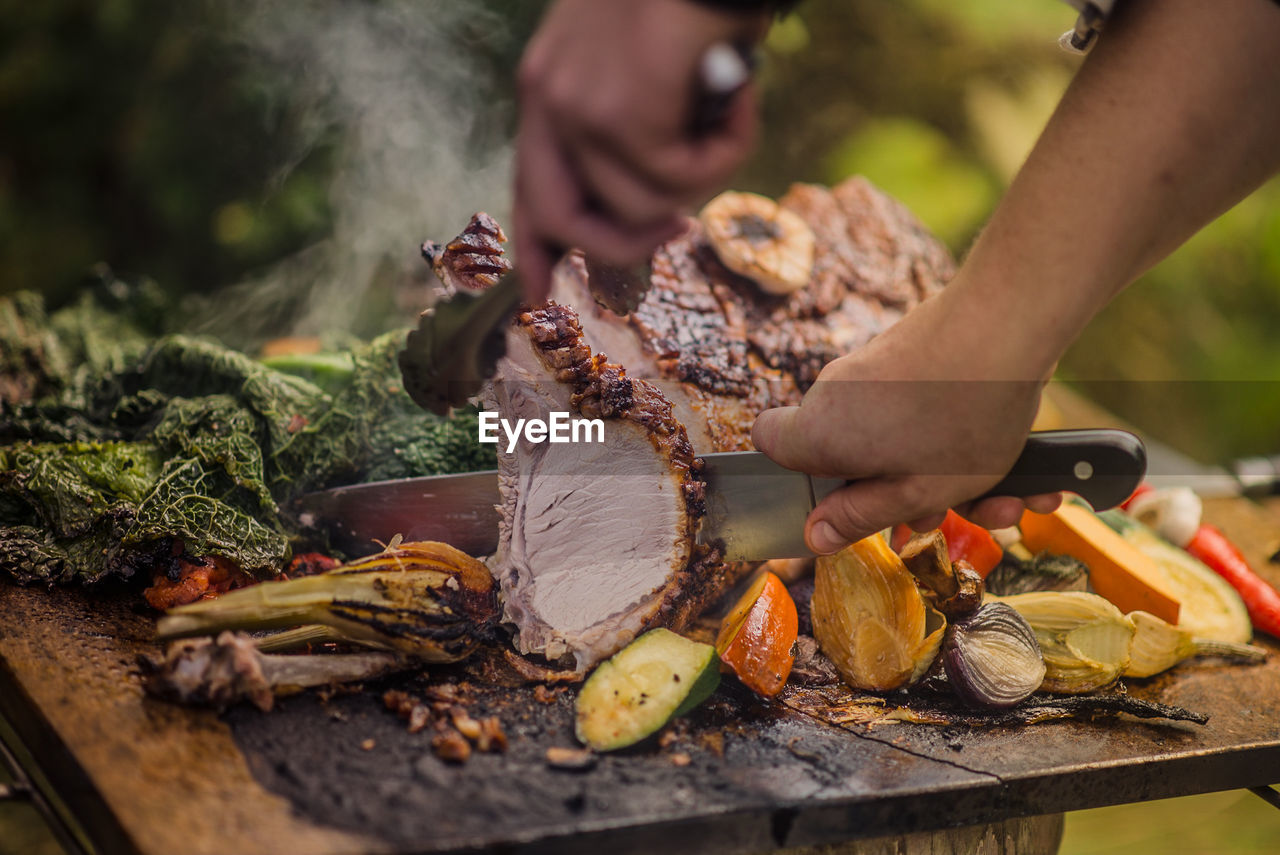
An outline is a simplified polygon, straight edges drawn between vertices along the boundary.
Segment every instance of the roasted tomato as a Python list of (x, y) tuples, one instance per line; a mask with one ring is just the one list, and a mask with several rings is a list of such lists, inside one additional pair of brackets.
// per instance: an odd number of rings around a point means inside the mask
[(728, 666), (748, 688), (765, 697), (776, 696), (785, 684), (794, 662), (794, 647), (798, 633), (798, 619), (795, 604), (785, 586), (776, 575), (765, 571), (738, 601), (722, 621), (715, 646), (721, 662)]
[(177, 559), (177, 568), (171, 579), (169, 572), (162, 570), (155, 575), (152, 586), (144, 590), (143, 595), (149, 605), (158, 610), (163, 610), (205, 599), (211, 599), (230, 590), (252, 584), (255, 580), (230, 560), (220, 556), (209, 556), (194, 559), (183, 556)]
[(315, 575), (329, 571), (340, 565), (339, 561), (325, 554), (316, 552), (309, 552), (295, 555), (287, 567), (285, 575), (289, 579)]

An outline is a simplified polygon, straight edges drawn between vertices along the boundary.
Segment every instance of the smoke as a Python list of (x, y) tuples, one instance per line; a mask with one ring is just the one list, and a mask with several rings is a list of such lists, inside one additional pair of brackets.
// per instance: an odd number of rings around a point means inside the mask
[[(223, 290), (203, 329), (248, 341), (283, 332), (311, 334), (355, 329), (371, 316), (395, 308), (395, 293), (412, 273), (425, 270), (416, 250), (423, 238), (446, 239), (457, 233), (476, 210), (485, 210), (504, 221), (510, 206), (510, 153), (506, 130), (511, 113), (510, 88), (495, 59), (511, 52), (511, 36), (503, 18), (482, 3), (412, 0), (314, 0), (280, 3), (269, 0), (220, 0), (214, 4), (232, 23), (230, 32), (257, 78), (280, 100), (279, 110), (290, 113), (297, 143), (276, 178), (279, 183), (315, 146), (337, 138), (336, 162), (329, 194), (334, 226), (329, 238), (250, 280)], [(425, 302), (426, 287), (416, 289)]]

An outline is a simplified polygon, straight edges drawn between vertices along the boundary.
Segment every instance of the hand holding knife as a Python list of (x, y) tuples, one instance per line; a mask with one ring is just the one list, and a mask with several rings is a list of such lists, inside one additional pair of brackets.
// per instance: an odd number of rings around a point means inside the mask
[[(491, 554), (498, 544), (500, 495), (496, 470), (482, 472), (403, 479), (350, 486), (308, 494), (299, 500), (299, 509), (329, 523), (336, 540), (360, 552), (375, 539), (386, 540), (399, 533), (407, 540), (441, 540), (473, 555)], [(761, 560), (809, 556), (803, 537), (805, 519), (821, 497), (846, 483), (841, 479), (819, 478), (783, 468), (758, 451), (703, 455), (708, 509), (698, 532), (699, 543), (721, 545), (727, 560)], [(1009, 474), (987, 494), (1025, 496), (1063, 490), (1078, 493), (1099, 510), (1117, 505), (1133, 492), (1145, 473), (1145, 450), (1139, 438), (1120, 430), (1033, 432)]]
[[(441, 416), (476, 394), (492, 374), (505, 349), (503, 331), (522, 299), (523, 289), (517, 270), (503, 275), (495, 285), (483, 290), (461, 290), (422, 314), (417, 328), (409, 334), (405, 350), (399, 356), (406, 389), (417, 404)], [(753, 63), (748, 49), (717, 42), (703, 54), (689, 127), (690, 137), (702, 136), (721, 122), (735, 96), (749, 81)], [(648, 267), (619, 268), (587, 259), (592, 291), (598, 302), (618, 314), (627, 314), (641, 301), (648, 287)]]

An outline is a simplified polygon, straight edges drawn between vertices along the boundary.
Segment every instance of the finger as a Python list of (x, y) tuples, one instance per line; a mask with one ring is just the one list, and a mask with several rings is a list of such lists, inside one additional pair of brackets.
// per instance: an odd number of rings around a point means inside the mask
[(618, 265), (632, 264), (647, 260), (659, 244), (679, 234), (684, 228), (683, 220), (676, 218), (641, 228), (624, 228), (588, 206), (586, 193), (579, 176), (572, 167), (558, 137), (548, 123), (546, 114), (534, 103), (525, 110), (517, 153), (516, 194), (525, 208), (526, 228), (534, 230), (548, 244), (564, 247), (578, 247), (599, 260)]
[(875, 456), (860, 451), (864, 446), (861, 437), (852, 432), (832, 432), (829, 401), (813, 397), (821, 392), (816, 384), (808, 394), (801, 407), (781, 407), (762, 412), (753, 424), (752, 437), (755, 447), (783, 467), (812, 474), (850, 479), (869, 477), (882, 474), (882, 470), (875, 468), (880, 462)]
[(598, 147), (606, 148), (632, 172), (658, 191), (671, 194), (687, 204), (723, 186), (750, 154), (758, 132), (758, 115), (754, 87), (750, 83), (734, 95), (722, 122), (710, 132), (697, 136), (686, 126), (669, 126), (660, 131), (662, 135), (631, 135), (613, 134), (610, 130), (585, 128), (580, 131)]
[(587, 189), (590, 198), (616, 223), (623, 226), (645, 228), (653, 225), (669, 222), (683, 213), (684, 200), (678, 195), (652, 184), (609, 151), (589, 141), (583, 141), (573, 153), (575, 166)]
[(551, 276), (555, 261), (542, 237), (531, 227), (529, 216), (521, 201), (517, 200), (513, 213), (513, 220), (515, 239), (515, 257), (518, 267), (525, 300), (534, 305), (546, 302), (551, 286)]
[(911, 520), (907, 524), (912, 530), (918, 532), (927, 532), (939, 528), (942, 524), (946, 516), (945, 512), (942, 512)]
[(868, 479), (855, 482), (829, 494), (814, 508), (807, 521), (805, 535), (810, 549), (819, 554), (829, 554), (879, 531), (904, 519), (920, 519), (936, 513), (936, 509), (921, 506), (919, 487), (910, 480)]
[(516, 230), (518, 259), (527, 256), (531, 262), (546, 254), (545, 246), (552, 242), (552, 235), (544, 228), (547, 223), (569, 219), (575, 209), (579, 207), (581, 194), (576, 177), (569, 165), (560, 140), (546, 121), (543, 109), (534, 101), (528, 101), (522, 110), (516, 150), (514, 223)]
[(1063, 499), (1063, 494), (1059, 492), (1027, 497), (1023, 500), (1027, 510), (1041, 514), (1049, 514), (1056, 510), (1061, 506)]
[(803, 445), (792, 442), (798, 430), (797, 421), (801, 410), (797, 405), (766, 410), (758, 415), (752, 427), (752, 440), (755, 448), (786, 468), (803, 471), (808, 455), (803, 454)]
[(969, 508), (957, 511), (972, 522), (987, 529), (998, 529), (1017, 525), (1026, 506), (1023, 499), (1005, 496), (1000, 496), (975, 501)]

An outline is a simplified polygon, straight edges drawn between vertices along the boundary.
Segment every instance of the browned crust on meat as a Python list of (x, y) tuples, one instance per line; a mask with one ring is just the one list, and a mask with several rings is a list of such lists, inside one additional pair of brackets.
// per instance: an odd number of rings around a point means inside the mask
[(527, 330), (538, 354), (547, 366), (555, 371), (556, 380), (572, 386), (571, 407), (585, 418), (620, 419), (642, 426), (656, 449), (667, 457), (674, 469), (680, 473), (689, 521), (686, 535), (692, 538), (705, 511), (705, 483), (698, 478), (698, 466), (685, 429), (674, 416), (672, 405), (658, 388), (644, 380), (629, 378), (623, 366), (607, 362), (605, 354), (593, 354), (585, 342), (577, 314), (571, 307), (550, 303), (520, 312), (515, 320), (516, 325)]
[(715, 255), (696, 220), (681, 236), (658, 248), (652, 260), (652, 291), (628, 319), (665, 377), (685, 382), (706, 410), (714, 431), (726, 398), (741, 400), (743, 415), (718, 430), (717, 451), (749, 446), (746, 431), (755, 415), (766, 407), (796, 403), (827, 362), (856, 348), (897, 321), (909, 309), (940, 290), (955, 270), (947, 250), (906, 208), (858, 176), (831, 188), (796, 183), (779, 203), (805, 220), (817, 236), (813, 278), (808, 286), (783, 297), (764, 293), (752, 282), (728, 270)]
[(572, 308), (552, 302), (520, 312), (513, 323), (527, 331), (538, 355), (553, 370), (558, 381), (572, 385), (571, 408), (584, 417), (629, 421), (643, 427), (655, 450), (664, 455), (679, 476), (686, 509), (684, 530), (679, 534), (690, 543), (690, 557), (684, 568), (669, 581), (652, 614), (645, 620), (641, 632), (660, 625), (680, 629), (694, 619), (740, 575), (743, 568), (723, 564), (718, 551), (696, 544), (696, 530), (706, 511), (705, 483), (701, 478), (701, 461), (695, 457), (684, 426), (674, 417), (672, 404), (657, 387), (647, 381), (628, 377), (624, 367), (608, 362), (603, 354), (592, 354), (584, 339), (577, 314)]
[(745, 397), (750, 393), (753, 379), (748, 358), (748, 348), (742, 319), (725, 311), (708, 278), (701, 250), (705, 245), (696, 222), (685, 235), (659, 247), (653, 257), (650, 292), (629, 318), (665, 375), (688, 383), (714, 394)]
[(501, 275), (511, 270), (512, 266), (504, 254), (503, 245), (508, 240), (498, 223), (488, 213), (479, 212), (474, 215), (461, 233), (448, 243), (443, 245), (430, 241), (424, 242), (421, 247), (422, 255), (431, 266), (450, 292), (459, 288), (482, 289), (495, 285)]

